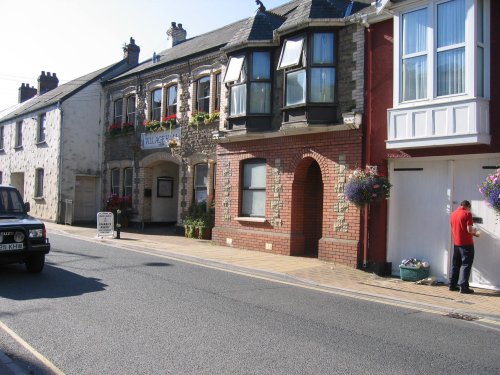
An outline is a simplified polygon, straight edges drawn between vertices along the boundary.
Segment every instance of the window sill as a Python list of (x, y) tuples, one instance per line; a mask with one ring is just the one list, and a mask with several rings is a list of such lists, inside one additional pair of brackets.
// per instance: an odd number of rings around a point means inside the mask
[(16, 150), (22, 150), (23, 148), (23, 146), (21, 145), (17, 146), (16, 147), (15, 145), (14, 150), (18, 151)]
[(39, 201), (44, 200), (44, 197), (42, 196), (36, 196), (33, 198), (35, 201)]
[(249, 222), (262, 223), (266, 222), (266, 219), (263, 217), (236, 217), (235, 219), (238, 221), (245, 222)]
[(47, 144), (45, 140), (41, 140), (43, 141), (37, 141), (36, 144), (38, 146), (45, 145)]

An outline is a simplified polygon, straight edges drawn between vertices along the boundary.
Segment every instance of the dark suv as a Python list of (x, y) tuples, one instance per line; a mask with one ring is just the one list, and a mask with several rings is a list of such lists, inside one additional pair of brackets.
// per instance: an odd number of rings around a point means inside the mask
[(0, 185), (0, 264), (19, 263), (25, 263), (27, 270), (33, 273), (38, 273), (42, 271), (45, 261), (45, 254), (49, 253), (50, 249), (50, 244), (46, 235), (46, 230), (44, 224), (39, 220), (32, 217), (27, 214), (29, 210), (29, 203), (24, 203), (20, 194), (15, 187), (4, 185)]

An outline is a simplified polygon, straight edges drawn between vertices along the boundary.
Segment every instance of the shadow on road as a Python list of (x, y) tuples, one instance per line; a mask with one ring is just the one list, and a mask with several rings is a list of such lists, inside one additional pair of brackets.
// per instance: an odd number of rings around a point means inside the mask
[(81, 295), (87, 293), (103, 291), (107, 285), (100, 282), (100, 279), (84, 277), (75, 273), (64, 270), (46, 263), (44, 270), (39, 274), (31, 274), (26, 271), (24, 265), (8, 265), (0, 267), (0, 296), (14, 300), (26, 300), (44, 298), (60, 298)]

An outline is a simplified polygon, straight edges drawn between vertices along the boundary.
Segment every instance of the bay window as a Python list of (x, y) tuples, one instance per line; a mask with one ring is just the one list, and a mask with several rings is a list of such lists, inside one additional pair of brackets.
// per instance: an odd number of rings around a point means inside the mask
[(243, 162), (242, 185), (242, 198), (241, 215), (251, 217), (265, 217), (266, 187), (266, 163), (265, 159), (252, 159), (247, 161)]
[(263, 114), (267, 115), (271, 113), (271, 56), (270, 52), (264, 51), (255, 51), (247, 54), (232, 56), (230, 58), (224, 81), (230, 85), (230, 115), (232, 117)]
[(465, 92), (465, 0), (454, 0), (437, 5), (437, 96), (457, 94)]
[(315, 32), (308, 35), (302, 35), (290, 38), (284, 41), (278, 66), (278, 69), (285, 69), (285, 106), (291, 106), (304, 105), (307, 103), (330, 104), (335, 102), (336, 75), (335, 33), (331, 32)]
[(447, 96), (465, 94), (474, 95), (474, 90), (479, 97), (485, 97), (485, 66), (489, 65), (485, 57), (485, 13), (483, 0), (450, 0), (446, 1), (432, 1), (428, 6), (403, 12), (395, 22), (396, 33), (399, 37), (398, 55), (399, 61), (397, 68), (399, 72), (399, 102), (438, 98)]

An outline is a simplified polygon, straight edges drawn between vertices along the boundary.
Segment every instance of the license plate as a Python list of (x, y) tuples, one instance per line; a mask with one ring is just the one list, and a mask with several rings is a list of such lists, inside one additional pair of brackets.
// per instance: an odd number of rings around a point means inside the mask
[(23, 243), (11, 243), (9, 244), (0, 244), (0, 251), (19, 250), (23, 249), (24, 247)]

